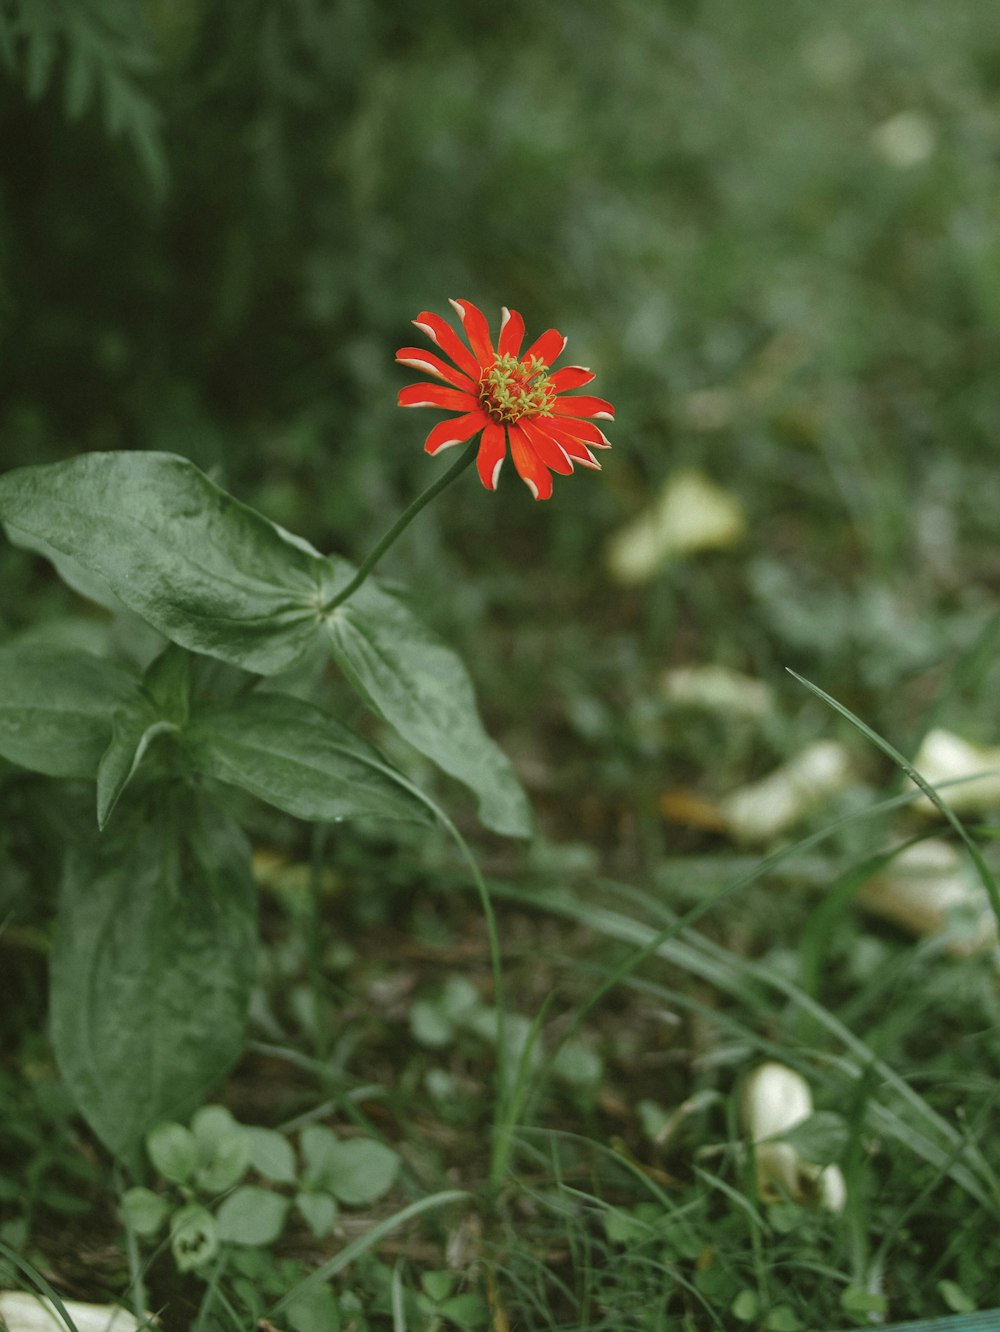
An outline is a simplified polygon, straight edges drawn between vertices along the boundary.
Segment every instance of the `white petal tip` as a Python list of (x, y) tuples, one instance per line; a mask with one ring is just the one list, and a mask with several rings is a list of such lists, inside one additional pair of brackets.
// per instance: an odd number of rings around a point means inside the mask
[(433, 328), (429, 325), (418, 320), (413, 320), (412, 323), (432, 341), (435, 345), (439, 345), (437, 336)]
[(424, 360), (417, 358), (403, 358), (397, 356), (396, 360), (400, 364), (432, 374), (439, 378), (443, 378), (439, 370), (432, 364)]
[(615, 419), (612, 413), (598, 412), (594, 414), (594, 419), (602, 419), (612, 421)]
[(497, 462), (494, 468), (490, 481), (490, 489), (495, 491), (498, 481), (504, 461), (503, 455)]

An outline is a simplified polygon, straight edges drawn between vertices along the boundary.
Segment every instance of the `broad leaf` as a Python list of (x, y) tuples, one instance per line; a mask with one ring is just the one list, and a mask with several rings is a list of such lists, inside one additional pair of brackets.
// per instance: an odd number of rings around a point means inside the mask
[(208, 711), (192, 720), (184, 734), (185, 751), (194, 770), (241, 788), (302, 819), (330, 821), (356, 817), (432, 822), (427, 806), (375, 748), (314, 705), (290, 696), (263, 692), (252, 694), (223, 709)]
[(12, 544), (42, 556), (52, 564), (62, 581), (70, 588), (81, 596), (102, 606), (114, 614), (125, 613), (125, 606), (114, 594), (103, 579), (85, 568), (70, 556), (57, 549), (41, 537), (4, 524), (4, 530)]
[(62, 1076), (85, 1119), (113, 1152), (132, 1163), (145, 1133), (165, 1119), (184, 1120), (240, 1054), (256, 956), (255, 896), (246, 841), (218, 810), (196, 809), (174, 788), (163, 788), (155, 811), (138, 810), (92, 848), (70, 850), (64, 875), (50, 969), (52, 1038)]
[(93, 778), (111, 734), (113, 713), (139, 697), (138, 680), (119, 666), (85, 652), (62, 648), (12, 644), (0, 646), (0, 755), (24, 767), (53, 777)]
[(16, 541), (47, 545), (108, 587), (126, 605), (172, 641), (265, 675), (290, 665), (316, 637), (318, 613), (333, 589), (333, 566), (305, 543), (224, 492), (189, 461), (170, 454), (151, 452), (89, 453), (62, 463), (17, 469), (0, 477), (0, 518)]
[(481, 821), (496, 832), (514, 836), (529, 836), (532, 821), (529, 803), (508, 759), (484, 731), (478, 714), (471, 680), (461, 660), (397, 598), (369, 581), (327, 616), (326, 624), (334, 657), (359, 692), (406, 740), (477, 794)]

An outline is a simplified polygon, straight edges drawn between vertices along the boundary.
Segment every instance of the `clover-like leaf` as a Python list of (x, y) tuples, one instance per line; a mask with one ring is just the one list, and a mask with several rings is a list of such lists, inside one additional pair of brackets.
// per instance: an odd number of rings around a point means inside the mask
[(238, 1188), (223, 1200), (216, 1213), (217, 1232), (220, 1240), (246, 1246), (264, 1247), (273, 1243), (281, 1235), (291, 1203), (286, 1197), (254, 1185), (246, 1185)]

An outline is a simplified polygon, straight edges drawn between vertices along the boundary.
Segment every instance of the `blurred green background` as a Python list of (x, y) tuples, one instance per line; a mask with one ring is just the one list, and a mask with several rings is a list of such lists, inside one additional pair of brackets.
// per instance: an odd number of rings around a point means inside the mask
[[(3, 0), (0, 6), (0, 444), (3, 466), (56, 460), (89, 449), (166, 449), (189, 456), (237, 494), (321, 547), (355, 557), (445, 465), (421, 453), (432, 416), (397, 411), (394, 348), (419, 339), (407, 321), (462, 295), (497, 317), (502, 303), (522, 310), (530, 333), (555, 325), (570, 336), (567, 361), (590, 365), (618, 411), (603, 472), (558, 479), (551, 503), (535, 505), (509, 466), (495, 496), (467, 477), (413, 527), (382, 568), (414, 586), (423, 610), (469, 659), (489, 721), (558, 825), (617, 838), (622, 808), (653, 813), (657, 791), (686, 782), (723, 789), (762, 770), (833, 721), (781, 671), (797, 667), (903, 745), (992, 614), (1000, 575), (994, 430), (1000, 406), (997, 360), (1000, 311), (1000, 6), (927, 0), (753, 3), (743, 0), (611, 0), (493, 6), (460, 0)], [(727, 490), (745, 514), (745, 536), (727, 547), (661, 563), (642, 583), (619, 586), (606, 561), (608, 539), (650, 505), (673, 472), (691, 466)], [(657, 684), (667, 665), (714, 661), (764, 677), (782, 697), (780, 721), (739, 734), (684, 723)], [(4, 551), (0, 616), (10, 632), (63, 605), (35, 560)], [(981, 706), (997, 687), (985, 660), (952, 692), (948, 721), (994, 741)], [(581, 826), (578, 811), (597, 789), (599, 809)]]

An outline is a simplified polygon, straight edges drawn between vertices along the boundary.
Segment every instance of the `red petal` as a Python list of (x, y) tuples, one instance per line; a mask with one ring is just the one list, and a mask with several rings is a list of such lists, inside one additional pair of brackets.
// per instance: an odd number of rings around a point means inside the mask
[(434, 384), (416, 384), (407, 386), (400, 390), (398, 396), (398, 405), (406, 407), (430, 407), (467, 412), (477, 407), (477, 399), (473, 394)]
[(436, 376), (457, 387), (472, 391), (477, 388), (476, 383), (466, 375), (448, 365), (434, 354), (418, 348), (405, 347), (396, 352), (395, 359), (398, 363)]
[(553, 425), (558, 425), (560, 431), (568, 433), (572, 438), (585, 441), (592, 447), (601, 448), (611, 448), (610, 442), (600, 429), (591, 422), (587, 421), (564, 418), (557, 422), (549, 421)]
[(428, 312), (423, 312), (412, 322), (423, 332), (462, 370), (478, 382), (480, 367), (470, 350), (465, 345), (451, 326), (441, 316)]
[[(543, 429), (549, 434), (572, 461), (595, 470), (602, 470), (601, 465), (573, 430), (567, 430), (564, 424), (548, 418), (541, 423)], [(569, 425), (574, 426), (579, 423), (573, 422)]]
[(538, 338), (531, 346), (521, 359), (525, 362), (529, 362), (534, 356), (547, 366), (551, 366), (565, 348), (567, 339), (555, 329), (549, 329)]
[(557, 392), (562, 392), (580, 387), (592, 381), (596, 377), (590, 370), (584, 367), (572, 366), (557, 370), (550, 378), (550, 386)]
[(552, 470), (562, 475), (569, 475), (573, 469), (572, 461), (560, 443), (548, 429), (548, 422), (544, 420), (530, 420), (524, 417), (519, 424), (529, 443), (543, 464)]
[(498, 351), (500, 355), (518, 356), (524, 335), (524, 322), (522, 316), (516, 311), (511, 311), (502, 306), (502, 318), (500, 334), (498, 344)]
[(614, 419), (614, 410), (613, 405), (601, 398), (585, 395), (575, 397), (563, 398), (557, 398), (550, 408), (554, 414), (562, 416), (581, 417), (597, 417), (601, 419)]
[(478, 409), (463, 415), (441, 422), (432, 429), (425, 442), (425, 451), (432, 455), (458, 444), (464, 443), (470, 439), (488, 423), (489, 419), (482, 410)]
[(491, 367), (496, 359), (496, 354), (490, 337), (487, 320), (478, 307), (467, 301), (459, 299), (449, 301), (459, 314), (466, 334), (481, 367)]
[(516, 424), (510, 424), (508, 428), (512, 457), (518, 473), (528, 486), (536, 500), (548, 499), (552, 492), (552, 479), (551, 474), (538, 457), (521, 428)]
[(483, 431), (477, 457), (477, 467), (483, 486), (489, 490), (495, 490), (501, 467), (506, 455), (506, 434), (503, 426), (489, 419)]

